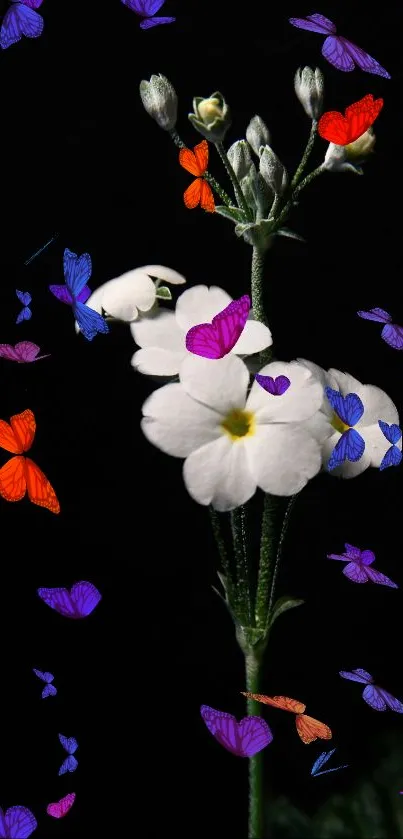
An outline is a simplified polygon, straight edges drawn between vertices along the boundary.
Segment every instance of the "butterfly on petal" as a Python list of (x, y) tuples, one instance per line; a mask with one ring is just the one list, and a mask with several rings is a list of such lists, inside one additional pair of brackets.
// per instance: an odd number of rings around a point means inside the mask
[(24, 806), (13, 806), (5, 812), (0, 808), (0, 839), (28, 839), (37, 827), (37, 822), (32, 812)]
[(380, 112), (383, 106), (383, 99), (381, 98), (374, 100), (372, 95), (368, 94), (358, 101), (347, 107), (344, 115), (336, 111), (329, 111), (324, 113), (321, 117), (318, 124), (318, 132), (321, 137), (334, 144), (342, 146), (350, 144), (359, 138), (370, 128)]
[(290, 386), (290, 381), (287, 376), (281, 375), (274, 378), (270, 376), (260, 375), (262, 374), (255, 374), (255, 379), (262, 388), (272, 395), (277, 396), (284, 394)]
[(57, 689), (51, 684), (54, 680), (54, 676), (49, 672), (43, 672), (34, 668), (33, 667), (33, 671), (37, 677), (46, 683), (43, 689), (42, 694), (43, 700), (49, 696), (55, 696), (57, 693)]
[(210, 186), (206, 181), (203, 176), (207, 170), (209, 154), (208, 142), (204, 139), (201, 143), (197, 144), (192, 151), (189, 149), (181, 149), (179, 153), (179, 161), (181, 166), (191, 174), (195, 176), (195, 179), (185, 191), (183, 198), (185, 205), (188, 209), (193, 209), (199, 205), (208, 212), (215, 212), (215, 206), (213, 194)]
[(50, 354), (48, 354), (37, 356), (40, 351), (39, 346), (29, 341), (22, 341), (13, 346), (9, 344), (0, 344), (0, 357), (20, 363), (31, 363), (50, 356)]
[(342, 36), (338, 36), (335, 24), (323, 15), (313, 14), (303, 18), (290, 18), (289, 22), (295, 27), (327, 36), (322, 47), (322, 54), (327, 61), (339, 70), (346, 72), (353, 71), (356, 65), (363, 71), (391, 79), (390, 74), (373, 58), (363, 50)]
[(402, 451), (396, 445), (402, 436), (402, 432), (400, 428), (397, 424), (389, 424), (379, 419), (378, 424), (387, 441), (392, 444), (385, 454), (379, 468), (381, 471), (391, 466), (398, 466), (402, 459)]
[(362, 550), (345, 542), (345, 553), (341, 555), (331, 554), (326, 557), (330, 559), (348, 562), (347, 566), (343, 569), (343, 573), (347, 578), (356, 583), (365, 583), (369, 581), (390, 587), (397, 588), (399, 587), (385, 575), (375, 569), (370, 567), (375, 560), (375, 554), (370, 550)]
[(271, 743), (273, 736), (268, 724), (261, 718), (256, 716), (246, 716), (239, 723), (232, 714), (219, 711), (203, 704), (200, 709), (202, 718), (210, 732), (220, 744), (234, 755), (242, 757), (252, 757)]
[(166, 0), (121, 0), (122, 3), (138, 15), (145, 18), (140, 24), (140, 28), (144, 29), (148, 29), (159, 25), (171, 23), (176, 21), (176, 17), (156, 17), (155, 14), (161, 8), (165, 1)]
[(310, 772), (311, 776), (315, 777), (332, 772), (337, 771), (343, 768), (347, 768), (349, 765), (343, 765), (333, 768), (320, 771), (324, 765), (328, 762), (336, 750), (335, 748), (327, 752), (322, 752), (314, 762)]
[(284, 696), (278, 696), (270, 697), (260, 694), (256, 694), (248, 692), (240, 692), (245, 696), (250, 699), (266, 704), (279, 709), (288, 711), (296, 714), (296, 726), (298, 735), (304, 744), (308, 744), (319, 738), (327, 740), (332, 738), (332, 731), (327, 725), (305, 714), (304, 712), (306, 708), (305, 704), (291, 698)]
[(65, 796), (57, 802), (49, 804), (46, 811), (48, 815), (58, 819), (66, 816), (69, 811), (73, 805), (76, 797), (76, 793), (70, 793)]
[(16, 320), (16, 325), (24, 321), (31, 319), (32, 315), (32, 312), (28, 305), (31, 303), (32, 298), (29, 292), (24, 292), (16, 289), (16, 294), (19, 300), (23, 307), (19, 313)]
[(61, 734), (59, 734), (59, 740), (64, 749), (68, 753), (68, 757), (65, 759), (60, 768), (58, 774), (60, 776), (69, 772), (71, 773), (75, 771), (78, 765), (78, 762), (74, 756), (75, 753), (78, 748), (78, 744), (76, 739), (72, 737), (68, 738)]
[(85, 305), (85, 303), (91, 295), (91, 291), (87, 284), (92, 272), (91, 256), (87, 253), (79, 256), (65, 248), (63, 263), (64, 267), (65, 285), (50, 285), (49, 289), (58, 300), (72, 307), (73, 313), (80, 330), (86, 339), (91, 341), (97, 333), (108, 333), (110, 328), (102, 316), (96, 311)]
[(16, 455), (0, 468), (0, 496), (8, 501), (15, 502), (21, 500), (27, 492), (31, 502), (43, 507), (56, 514), (60, 513), (60, 505), (55, 492), (45, 475), (31, 459), (21, 455), (31, 448), (34, 439), (36, 427), (35, 415), (29, 409), (10, 418), (10, 424), (0, 419), (0, 447)]
[(39, 588), (37, 592), (40, 598), (49, 606), (58, 612), (62, 615), (72, 619), (81, 619), (86, 617), (91, 614), (102, 598), (102, 596), (95, 586), (91, 582), (81, 581), (73, 585), (70, 591), (65, 588)]
[(364, 453), (365, 447), (365, 442), (362, 437), (352, 426), (356, 424), (361, 418), (364, 412), (364, 407), (360, 398), (355, 393), (350, 393), (343, 397), (340, 392), (329, 387), (325, 387), (325, 392), (329, 402), (337, 417), (345, 428), (334, 448), (326, 468), (330, 471), (335, 468), (341, 466), (346, 459), (352, 462), (358, 461)]
[(215, 359), (221, 358), (228, 354), (235, 346), (245, 326), (250, 310), (250, 299), (247, 294), (242, 297), (233, 301), (213, 318), (211, 323), (204, 323), (193, 326), (187, 333), (185, 341), (187, 350), (192, 353), (206, 358)]
[(30, 38), (37, 38), (42, 34), (44, 23), (43, 18), (35, 10), (39, 8), (42, 4), (43, 0), (10, 0), (11, 4), (9, 9), (5, 13), (0, 31), (0, 48), (5, 49), (18, 42), (24, 36)]
[(391, 315), (383, 309), (377, 307), (367, 311), (361, 310), (357, 312), (358, 316), (364, 319), (382, 323), (385, 324), (381, 333), (381, 338), (390, 346), (395, 349), (403, 350), (403, 328), (393, 323)]
[(374, 679), (368, 672), (359, 668), (352, 671), (339, 671), (339, 675), (343, 678), (361, 683), (366, 685), (363, 692), (362, 696), (365, 702), (376, 711), (383, 711), (389, 709), (398, 713), (403, 713), (403, 703), (391, 695), (390, 693), (374, 684)]

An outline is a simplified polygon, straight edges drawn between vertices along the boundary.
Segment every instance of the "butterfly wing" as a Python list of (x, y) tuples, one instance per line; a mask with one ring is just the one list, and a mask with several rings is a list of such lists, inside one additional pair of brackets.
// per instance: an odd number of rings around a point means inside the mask
[(40, 598), (48, 605), (62, 615), (71, 618), (77, 618), (78, 616), (69, 591), (65, 588), (45, 588), (41, 587), (37, 591)]
[[(43, 2), (43, 0), (20, 0), (24, 5), (32, 9), (36, 9), (40, 8)], [(16, 2), (16, 0), (12, 0), (12, 2)]]
[(15, 502), (21, 500), (25, 495), (27, 487), (25, 473), (25, 457), (17, 456), (10, 459), (0, 470), (0, 494), (6, 501)]
[(235, 755), (245, 757), (251, 757), (270, 743), (273, 738), (268, 725), (261, 718), (253, 716), (243, 718), (239, 724), (233, 715), (218, 711), (204, 704), (201, 708), (201, 715), (209, 731), (222, 746)]
[(345, 460), (349, 460), (351, 462), (357, 462), (361, 457), (365, 449), (365, 442), (359, 433), (355, 429), (351, 428), (348, 431), (344, 432), (339, 440), (336, 444), (327, 465), (328, 470), (330, 471), (335, 468), (342, 465)]
[(399, 350), (403, 350), (403, 328), (397, 325), (388, 323), (383, 327), (381, 334), (381, 338), (391, 347)]
[(265, 390), (272, 395), (276, 396), (281, 395), (289, 388), (290, 384), (290, 380), (285, 376), (281, 375), (275, 378), (259, 374), (255, 374), (255, 378), (259, 385)]
[(237, 342), (245, 326), (250, 310), (250, 299), (248, 295), (244, 295), (240, 299), (232, 301), (224, 310), (213, 317), (212, 324), (218, 334), (219, 342), (221, 349), (221, 357), (229, 353), (233, 348)]
[(1, 357), (18, 362), (22, 361), (21, 360), (20, 355), (16, 348), (18, 345), (14, 347), (9, 344), (0, 344), (0, 357)]
[(49, 289), (54, 296), (59, 300), (64, 303), (68, 305), (73, 305), (73, 298), (71, 293), (68, 288), (66, 284), (58, 285), (53, 285), (55, 284), (49, 286)]
[(271, 743), (273, 739), (273, 735), (269, 726), (261, 717), (251, 715), (243, 718), (238, 725), (238, 736), (240, 740), (240, 755), (246, 757), (252, 757)]
[(19, 443), (22, 451), (28, 451), (32, 445), (35, 435), (36, 425), (35, 416), (31, 410), (27, 409), (19, 414), (13, 415), (10, 419), (10, 425), (15, 438)]
[(151, 17), (153, 18), (148, 18), (144, 20), (140, 23), (140, 28), (144, 30), (157, 26), (171, 23), (176, 21), (176, 17)]
[(197, 174), (201, 176), (206, 172), (208, 166), (209, 152), (208, 141), (205, 139), (198, 144), (194, 147), (194, 154), (197, 164), (199, 170)]
[(49, 684), (44, 687), (44, 688), (42, 692), (42, 698), (44, 699), (48, 697), (49, 696), (54, 696), (57, 694), (57, 690), (53, 685)]
[(292, 25), (298, 28), (303, 29), (322, 34), (336, 33), (336, 27), (334, 23), (323, 15), (317, 14), (316, 13), (303, 18), (290, 18), (289, 21)]
[(372, 95), (368, 94), (358, 101), (349, 106), (345, 110), (345, 117), (348, 123), (348, 143), (353, 142), (365, 133), (375, 120), (379, 114), (383, 106), (383, 99), (381, 98), (374, 100)]
[(215, 359), (222, 357), (222, 349), (217, 331), (210, 323), (195, 325), (187, 332), (185, 341), (187, 350), (195, 354), (206, 358)]
[(332, 731), (327, 725), (311, 717), (304, 714), (298, 714), (296, 717), (296, 726), (298, 734), (304, 744), (308, 744), (319, 738), (327, 740), (332, 738)]
[(362, 416), (364, 412), (364, 407), (362, 402), (356, 393), (349, 393), (344, 397), (340, 392), (329, 387), (325, 387), (325, 392), (329, 402), (333, 409), (341, 420), (347, 425), (352, 426), (356, 424)]
[(193, 209), (199, 205), (201, 200), (202, 194), (202, 188), (203, 180), (200, 178), (196, 178), (189, 186), (185, 191), (183, 197), (185, 206), (189, 209)]
[(337, 69), (343, 72), (349, 72), (355, 69), (355, 63), (339, 37), (333, 35), (326, 38), (322, 47), (322, 54), (325, 59)]
[(338, 37), (340, 41), (355, 63), (363, 71), (390, 79), (391, 77), (385, 68), (384, 68), (373, 58), (366, 52), (348, 40), (341, 36)]
[(74, 737), (68, 738), (61, 734), (58, 735), (61, 744), (66, 751), (70, 755), (74, 754), (78, 747), (78, 742)]
[(365, 570), (367, 574), (370, 581), (377, 584), (384, 585), (394, 588), (398, 588), (398, 585), (392, 581), (392, 580), (382, 573), (373, 568), (367, 567)]
[(373, 677), (368, 672), (361, 668), (357, 668), (352, 671), (339, 671), (339, 675), (343, 678), (364, 684), (373, 683)]
[(21, 363), (22, 362), (31, 362), (35, 361), (38, 354), (40, 350), (40, 347), (33, 343), (29, 341), (23, 341), (16, 344), (14, 350), (17, 356), (17, 360)]
[(397, 713), (403, 713), (403, 704), (396, 698), (387, 691), (381, 688), (378, 688), (378, 691), (386, 703), (389, 709)]
[(9, 837), (15, 839), (27, 839), (37, 827), (37, 822), (31, 811), (24, 807), (20, 806), (15, 806), (10, 808), (6, 811), (5, 818), (6, 831), (4, 834), (5, 837)]
[(303, 703), (285, 696), (279, 696), (269, 697), (265, 695), (251, 693), (249, 692), (240, 692), (245, 696), (250, 699), (269, 705), (276, 708), (298, 714), (304, 712), (306, 707)]
[(348, 123), (344, 116), (340, 112), (334, 111), (329, 111), (322, 115), (318, 124), (318, 134), (324, 139), (337, 145), (346, 145), (349, 141), (349, 136), (348, 132), (349, 128)]
[(69, 811), (73, 805), (76, 797), (75, 793), (71, 793), (62, 798), (59, 802), (48, 805), (47, 810), (48, 815), (52, 816), (55, 818), (61, 818), (65, 816)]
[(91, 614), (102, 598), (102, 596), (95, 586), (91, 583), (86, 581), (81, 581), (73, 585), (71, 589), (71, 598), (76, 610), (76, 616), (79, 618), (83, 618)]
[(215, 205), (213, 193), (211, 188), (209, 184), (202, 178), (200, 189), (200, 206), (207, 212), (215, 212)]
[(43, 681), (49, 684), (50, 683), (54, 680), (54, 675), (49, 672), (45, 672), (38, 670), (34, 668), (33, 671), (37, 677), (41, 679)]
[(356, 583), (364, 583), (368, 582), (368, 577), (366, 571), (361, 567), (360, 563), (355, 562), (351, 562), (343, 569), (343, 573), (347, 578)]
[(394, 446), (400, 439), (402, 435), (402, 432), (400, 428), (397, 424), (389, 424), (379, 419), (378, 424), (382, 432), (388, 441)]
[(121, 0), (122, 3), (129, 8), (134, 12), (139, 15), (145, 17), (153, 16), (162, 6), (165, 0)]
[(32, 312), (30, 308), (28, 307), (24, 307), (20, 312), (17, 317), (16, 319), (16, 323), (17, 325), (24, 321), (25, 321), (29, 320), (32, 316)]
[(384, 711), (387, 709), (387, 705), (385, 701), (379, 688), (373, 684), (369, 684), (364, 690), (362, 696), (365, 702), (371, 707), (375, 710), (380, 711)]
[(60, 505), (55, 492), (52, 486), (44, 474), (36, 464), (29, 458), (25, 458), (25, 471), (28, 494), (30, 501), (37, 505), (45, 508), (55, 514), (60, 513)]
[(31, 303), (32, 299), (32, 298), (29, 292), (25, 292), (18, 290), (16, 290), (16, 296), (23, 306), (27, 306)]
[(77, 769), (78, 763), (77, 759), (73, 755), (69, 755), (64, 761), (61, 766), (58, 773), (59, 776), (66, 774), (68, 772), (72, 773)]
[(311, 775), (315, 775), (329, 760), (336, 750), (335, 748), (329, 751), (321, 753), (314, 763), (311, 770)]
[(391, 315), (387, 312), (380, 308), (376, 307), (368, 311), (361, 310), (357, 312), (357, 315), (364, 319), (377, 322), (387, 323), (391, 323), (392, 319)]
[(42, 34), (44, 23), (43, 18), (38, 13), (28, 6), (18, 3), (13, 5), (6, 11), (0, 31), (0, 47), (5, 50), (13, 44), (19, 42), (23, 36), (31, 38), (37, 38)]
[(382, 471), (386, 468), (393, 466), (398, 466), (402, 459), (402, 452), (393, 444), (387, 451), (384, 456), (380, 465), (380, 471)]
[(77, 300), (76, 301), (73, 306), (73, 312), (78, 325), (85, 338), (90, 342), (98, 333), (109, 334), (109, 329), (108, 325), (104, 319), (99, 313)]
[(92, 271), (92, 264), (90, 255), (87, 252), (79, 256), (66, 248), (64, 252), (63, 263), (65, 282), (73, 297), (77, 299), (79, 294), (83, 290), (91, 275)]

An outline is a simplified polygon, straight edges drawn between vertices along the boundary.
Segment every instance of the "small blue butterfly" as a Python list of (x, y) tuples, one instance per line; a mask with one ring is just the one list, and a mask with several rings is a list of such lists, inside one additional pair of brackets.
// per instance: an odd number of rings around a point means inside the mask
[(365, 442), (360, 434), (352, 427), (360, 420), (364, 412), (364, 406), (357, 394), (350, 393), (343, 397), (340, 392), (329, 387), (325, 387), (325, 392), (330, 404), (334, 411), (342, 422), (349, 427), (342, 435), (336, 444), (328, 463), (327, 468), (330, 471), (337, 467), (342, 465), (345, 460), (352, 462), (358, 461), (364, 453), (365, 447)]
[(344, 765), (322, 771), (317, 771), (325, 765), (337, 749), (334, 748), (328, 752), (321, 753), (314, 763), (311, 770), (311, 775), (315, 777), (335, 771), (344, 768), (346, 768), (350, 765)]
[(64, 761), (59, 770), (58, 775), (60, 776), (69, 772), (74, 772), (78, 766), (78, 762), (74, 756), (74, 754), (78, 747), (77, 741), (74, 737), (68, 738), (61, 734), (59, 734), (59, 739), (61, 744), (65, 750), (68, 754), (68, 756)]
[(16, 321), (17, 325), (23, 321), (29, 320), (32, 316), (32, 312), (28, 305), (31, 303), (32, 298), (29, 292), (23, 292), (19, 290), (16, 290), (16, 294), (19, 301), (23, 304), (23, 308), (18, 315)]
[(402, 459), (402, 452), (396, 445), (402, 436), (402, 432), (399, 426), (395, 424), (389, 424), (379, 419), (378, 424), (387, 441), (392, 444), (385, 454), (379, 468), (383, 470), (388, 467), (393, 466), (398, 466)]

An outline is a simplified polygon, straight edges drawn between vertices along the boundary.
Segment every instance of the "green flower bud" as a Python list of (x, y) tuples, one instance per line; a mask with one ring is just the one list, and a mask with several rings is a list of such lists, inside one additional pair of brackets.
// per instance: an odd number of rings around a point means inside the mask
[(209, 98), (195, 97), (193, 100), (193, 105), (194, 113), (187, 115), (192, 124), (203, 137), (213, 143), (221, 142), (231, 124), (231, 117), (229, 108), (223, 97), (219, 92), (215, 92)]
[(163, 130), (170, 131), (175, 127), (177, 119), (177, 108), (178, 102), (177, 95), (173, 86), (165, 76), (160, 75), (152, 75), (150, 81), (142, 80), (140, 84), (140, 96), (144, 107), (147, 112), (157, 123)]

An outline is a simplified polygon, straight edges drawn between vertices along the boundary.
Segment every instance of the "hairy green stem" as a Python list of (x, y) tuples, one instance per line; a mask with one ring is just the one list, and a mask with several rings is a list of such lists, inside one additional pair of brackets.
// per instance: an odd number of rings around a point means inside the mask
[(275, 503), (272, 497), (266, 493), (264, 497), (261, 531), (260, 553), (255, 611), (256, 623), (257, 627), (266, 627), (268, 621), (269, 609), (269, 591), (272, 569), (272, 565), (271, 561), (276, 540), (276, 523), (274, 520), (274, 507)]
[(233, 543), (236, 567), (236, 591), (243, 603), (242, 614), (239, 614), (240, 623), (248, 627), (254, 626), (254, 619), (252, 606), (249, 574), (248, 559), (246, 552), (245, 513), (245, 509), (243, 505), (232, 510), (230, 514)]
[[(263, 302), (263, 274), (264, 268), (265, 252), (254, 246), (252, 254), (251, 275), (251, 295), (254, 318), (267, 326), (268, 325)], [(271, 346), (260, 352), (260, 360), (262, 365), (267, 364), (271, 359)]]
[[(263, 839), (264, 815), (263, 761), (263, 751), (261, 751), (249, 759), (249, 809), (248, 832), (248, 839)], [(247, 691), (251, 693), (258, 693), (260, 689), (260, 681), (262, 658), (252, 650), (245, 655), (246, 687)], [(260, 703), (247, 698), (247, 715), (261, 716), (262, 707)]]
[(233, 187), (237, 202), (239, 208), (243, 210), (249, 221), (253, 221), (253, 219), (251, 211), (242, 192), (239, 182), (222, 143), (223, 142), (217, 142), (215, 146), (219, 154)]
[[(206, 170), (203, 176), (205, 180), (209, 183), (225, 205), (229, 207), (235, 207), (234, 203), (225, 191), (218, 183), (214, 177)], [(183, 149), (187, 148), (187, 147), (178, 134), (173, 128), (169, 133), (172, 139), (175, 144), (179, 149)]]
[(287, 507), (283, 521), (282, 528), (278, 545), (276, 559), (271, 582), (271, 586), (270, 597), (268, 607), (268, 612), (269, 620), (273, 605), (275, 588), (280, 563), (282, 555), (284, 542), (289, 523), (289, 521), (293, 507), (298, 496), (298, 493), (291, 497)]
[(309, 139), (302, 158), (300, 163), (295, 173), (291, 182), (291, 188), (293, 191), (302, 176), (310, 155), (312, 151), (315, 140), (317, 129), (317, 125), (318, 123), (316, 119), (313, 119), (312, 121)]
[(295, 199), (301, 191), (313, 181), (317, 177), (325, 171), (323, 164), (322, 164), (314, 170), (302, 180), (300, 184), (296, 188), (293, 193), (293, 199)]

